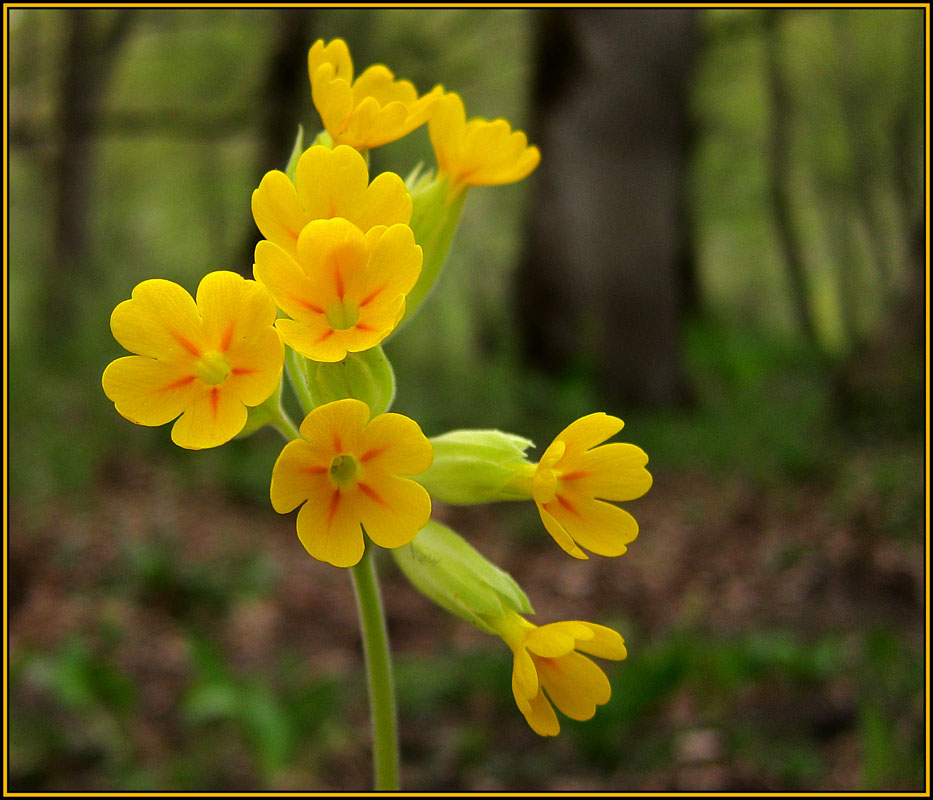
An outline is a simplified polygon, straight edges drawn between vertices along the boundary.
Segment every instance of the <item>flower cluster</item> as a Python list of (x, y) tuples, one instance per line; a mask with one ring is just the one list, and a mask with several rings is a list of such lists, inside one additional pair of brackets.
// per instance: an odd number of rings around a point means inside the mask
[[(512, 687), (517, 706), (535, 732), (548, 737), (560, 731), (553, 705), (573, 720), (587, 719), (611, 696), (608, 678), (585, 654), (610, 659), (626, 658), (621, 635), (601, 625), (573, 620), (536, 626), (524, 619), (534, 611), (518, 584), (453, 531), (431, 520), (432, 499), (450, 504), (533, 500), (547, 533), (572, 557), (621, 555), (639, 532), (634, 518), (616, 503), (640, 498), (652, 485), (645, 453), (633, 444), (604, 442), (622, 430), (622, 420), (603, 413), (589, 414), (566, 427), (534, 462), (526, 457), (531, 441), (493, 430), (457, 430), (428, 439), (413, 419), (388, 410), (394, 395), (394, 373), (380, 345), (421, 305), (441, 272), (469, 187), (507, 184), (526, 178), (539, 163), (541, 153), (505, 120), (467, 119), (462, 98), (438, 85), (423, 95), (384, 66), (371, 66), (356, 77), (346, 43), (316, 41), (308, 53), (310, 92), (325, 128), (308, 148), (299, 140), (287, 168), (266, 173), (252, 195), (252, 214), (262, 238), (254, 250), (253, 281), (226, 270), (204, 276), (193, 299), (180, 285), (163, 280), (145, 280), (112, 312), (111, 327), (115, 339), (134, 355), (117, 358), (103, 371), (103, 390), (120, 414), (136, 424), (158, 426), (175, 420), (171, 440), (187, 449), (213, 448), (270, 423), (287, 439), (272, 469), (270, 495), (273, 510), (285, 515), (297, 509), (297, 539), (312, 557), (340, 568), (358, 566), (368, 547), (387, 548), (415, 586), (442, 607), (502, 639), (514, 653)], [(394, 171), (370, 176), (367, 150), (401, 138), (426, 123), (435, 155), (436, 173), (412, 177), (410, 186)], [(296, 428), (281, 401), (286, 375), (302, 405), (303, 420)]]

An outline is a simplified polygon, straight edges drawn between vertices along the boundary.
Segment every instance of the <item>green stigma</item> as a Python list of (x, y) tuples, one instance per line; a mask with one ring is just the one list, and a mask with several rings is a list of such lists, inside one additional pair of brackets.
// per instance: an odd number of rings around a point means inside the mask
[(229, 375), (231, 370), (230, 365), (220, 352), (214, 351), (208, 351), (202, 355), (195, 365), (195, 374), (204, 383), (211, 386), (217, 385), (223, 382)]
[(343, 454), (335, 457), (332, 462), (329, 470), (329, 474), (332, 481), (342, 488), (345, 488), (354, 482), (358, 477), (361, 470), (358, 462), (351, 455)]

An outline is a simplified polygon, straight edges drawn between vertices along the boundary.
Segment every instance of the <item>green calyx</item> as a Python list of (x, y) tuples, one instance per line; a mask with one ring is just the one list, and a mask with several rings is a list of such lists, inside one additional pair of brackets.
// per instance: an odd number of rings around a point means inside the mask
[(364, 402), (370, 407), (372, 416), (385, 412), (390, 406), (395, 395), (395, 378), (391, 365), (380, 346), (365, 351), (348, 354), (342, 361), (331, 363), (306, 361), (307, 387), (314, 407), (333, 401), (352, 397)]
[(435, 499), (452, 504), (469, 504), (528, 499), (532, 496), (531, 487), (535, 466), (526, 459), (525, 452), (534, 443), (522, 437), (496, 430), (456, 430), (431, 439), (434, 456), (431, 468), (414, 478), (423, 485)]
[(400, 568), (415, 587), (424, 595), (451, 613), (469, 622), (487, 633), (497, 634), (496, 621), (514, 614), (534, 614), (533, 610), (525, 593), (510, 575), (490, 562), (451, 529), (432, 520), (423, 528), (409, 545), (391, 551)]

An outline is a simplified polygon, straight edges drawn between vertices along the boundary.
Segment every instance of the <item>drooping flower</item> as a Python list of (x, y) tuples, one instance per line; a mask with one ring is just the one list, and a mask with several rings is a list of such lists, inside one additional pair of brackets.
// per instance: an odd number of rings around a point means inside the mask
[(260, 405), (273, 394), (280, 381), (285, 347), (274, 327), (276, 306), (262, 285), (229, 271), (216, 271), (204, 276), (198, 288), (195, 301), (182, 287), (170, 281), (158, 279), (142, 281), (133, 291), (131, 299), (118, 304), (111, 317), (111, 329), (118, 342), (136, 355), (119, 358), (107, 366), (102, 377), (103, 390), (121, 415), (139, 425), (160, 426), (178, 417), (172, 429), (172, 440), (179, 446), (194, 450), (222, 445), (242, 431), (247, 421), (247, 408)]
[(507, 184), (521, 180), (531, 173), (540, 162), (540, 152), (536, 146), (529, 146), (525, 132), (514, 131), (505, 119), (497, 119), (492, 121), (476, 118), (467, 121), (462, 100), (455, 92), (446, 93), (437, 103), (429, 121), (429, 134), (435, 153), (439, 173), (448, 175), (454, 187)]
[(552, 702), (565, 715), (576, 720), (587, 720), (593, 717), (597, 706), (607, 703), (611, 695), (611, 688), (605, 673), (583, 653), (612, 660), (623, 660), (627, 654), (623, 639), (616, 631), (604, 626), (582, 621), (563, 621), (537, 627), (515, 612), (509, 612), (493, 624), (496, 630), (513, 652), (512, 691), (518, 707), (531, 728), (541, 736), (556, 736), (560, 727)]
[(402, 180), (396, 173), (386, 172), (379, 175), (370, 183), (367, 164), (362, 155), (351, 147), (339, 146), (333, 149), (319, 145), (307, 149), (297, 161), (294, 184), (283, 172), (276, 170), (268, 172), (252, 195), (252, 211), (257, 226), (264, 237), (286, 250), (292, 257), (296, 257), (298, 236), (307, 223), (313, 220), (343, 217), (365, 232), (378, 225), (409, 224), (412, 212), (412, 200)]
[(354, 80), (354, 69), (347, 45), (342, 39), (335, 39), (325, 46), (323, 39), (315, 42), (308, 53), (308, 64), (313, 100), (325, 127), (334, 142), (360, 149), (368, 149), (399, 139), (426, 122), (435, 103), (444, 91), (439, 85), (420, 98), (414, 84), (405, 80), (396, 80), (393, 73), (383, 65), (370, 66)]
[(256, 247), (254, 275), (269, 291), (278, 306), (292, 318), (279, 319), (276, 325), (286, 343), (303, 356), (316, 361), (333, 362), (342, 360), (348, 352), (361, 352), (377, 345), (396, 327), (404, 312), (406, 295), (416, 283), (421, 267), (422, 251), (415, 243), (411, 229), (403, 224), (373, 227), (365, 234), (348, 220), (337, 217), (312, 221), (303, 228), (298, 239), (296, 259), (271, 241), (260, 241)]
[(621, 419), (599, 412), (582, 417), (565, 428), (545, 450), (538, 464), (525, 467), (512, 483), (512, 489), (523, 489), (533, 497), (547, 531), (568, 554), (581, 559), (587, 558), (581, 547), (603, 556), (618, 556), (625, 552), (627, 544), (636, 538), (639, 526), (630, 513), (608, 501), (628, 501), (643, 496), (652, 485), (652, 475), (644, 468), (649, 458), (641, 448), (627, 443), (600, 444), (621, 430), (624, 424)]
[(430, 495), (418, 483), (400, 476), (417, 474), (428, 468), (432, 459), (432, 447), (416, 422), (398, 413), (384, 413), (371, 418), (368, 405), (352, 397), (319, 406), (309, 413), (300, 426), (301, 439), (287, 443), (273, 467), (270, 495), (273, 507), (278, 513), (288, 513), (301, 504), (297, 519), (298, 536), (310, 556), (340, 567), (354, 566), (365, 552), (362, 528), (375, 544), (390, 549), (408, 544), (428, 521), (431, 511)]

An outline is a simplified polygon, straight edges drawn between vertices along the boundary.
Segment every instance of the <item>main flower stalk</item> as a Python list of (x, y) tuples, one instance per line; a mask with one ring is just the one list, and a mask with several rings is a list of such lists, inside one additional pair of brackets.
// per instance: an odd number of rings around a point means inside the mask
[(374, 787), (378, 791), (398, 791), (400, 787), (397, 719), (393, 677), (388, 636), (376, 569), (371, 547), (367, 547), (362, 559), (351, 570), (361, 627), (367, 671), (373, 738)]

